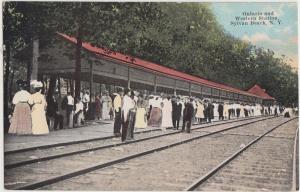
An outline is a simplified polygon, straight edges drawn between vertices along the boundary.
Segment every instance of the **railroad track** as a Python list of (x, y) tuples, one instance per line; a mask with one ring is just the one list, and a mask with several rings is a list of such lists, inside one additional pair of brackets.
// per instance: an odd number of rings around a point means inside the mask
[[(46, 149), (51, 148), (65, 146), (77, 144), (86, 143), (96, 141), (102, 141), (109, 140), (114, 138), (118, 138), (115, 136), (109, 136), (105, 137), (101, 137), (88, 139), (73, 141), (69, 142), (65, 142), (53, 144), (38, 146), (31, 147), (19, 149), (12, 150), (6, 151), (5, 150), (4, 154), (7, 155), (24, 152), (42, 149)], [(249, 119), (254, 119), (262, 117), (265, 117), (263, 116), (257, 116), (253, 117), (229, 120), (217, 121), (216, 123), (212, 123), (207, 126), (211, 126), (217, 124), (226, 124), (231, 122), (235, 122), (242, 121)], [(158, 132), (163, 131), (159, 128), (153, 128), (155, 129), (146, 130), (133, 133), (136, 135), (158, 131)], [(202, 123), (198, 124), (192, 124), (197, 126), (200, 125), (206, 125), (209, 123)], [(166, 128), (169, 129), (173, 129), (171, 128)]]
[[(244, 191), (256, 191), (260, 190), (283, 191), (295, 190), (299, 187), (296, 178), (296, 168), (298, 163), (295, 159), (298, 155), (296, 152), (296, 145), (298, 137), (298, 128), (296, 134), (292, 134), (292, 137), (287, 137), (286, 133), (273, 136), (271, 132), (275, 132), (284, 125), (298, 118), (297, 116), (296, 118), (290, 119), (273, 127), (253, 140), (216, 166), (185, 189), (187, 191), (220, 191), (224, 190), (237, 191), (235, 190)], [(287, 165), (293, 161), (293, 168)], [(295, 150), (292, 155), (288, 152)], [(285, 130), (289, 129), (286, 125)]]
[[(240, 144), (246, 144), (257, 138), (263, 133), (270, 130), (270, 127), (274, 127), (279, 125), (286, 126), (286, 119), (282, 118), (276, 118), (265, 122), (261, 122), (225, 131), (220, 134), (213, 134), (204, 138), (172, 148), (155, 153), (108, 166), (101, 169), (73, 177), (39, 188), (43, 190), (167, 190), (169, 191), (182, 190), (194, 179), (200, 175), (204, 175), (213, 167), (217, 165), (241, 148)], [(249, 131), (243, 136), (243, 130), (252, 130), (252, 132)], [(280, 139), (280, 136), (273, 135), (271, 138), (275, 137)], [(207, 150), (208, 146), (212, 149)], [(235, 131), (235, 135), (231, 134)], [(287, 130), (285, 126), (285, 131)]]
[[(76, 143), (72, 142), (68, 143), (64, 146), (56, 146), (58, 145), (50, 146), (42, 146), (42, 151), (41, 148), (33, 147), (30, 151), (28, 147), (24, 150), (17, 150), (20, 152), (16, 152), (5, 154), (5, 169), (9, 169), (22, 166), (29, 164), (36, 163), (49, 160), (68, 156), (100, 150), (118, 146), (127, 145), (132, 143), (136, 143), (148, 140), (166, 136), (175, 134), (179, 134), (181, 131), (176, 130), (171, 130), (170, 132), (162, 134), (156, 130), (153, 132), (147, 130), (147, 131), (140, 133), (136, 135), (136, 139), (128, 142), (121, 142), (118, 140), (110, 140), (107, 138), (102, 139), (100, 138), (89, 140), (85, 140), (85, 142), (81, 141), (80, 143)], [(205, 124), (196, 127), (191, 130), (200, 130), (205, 128), (237, 122), (255, 119), (257, 118), (247, 118), (245, 119), (241, 119), (230, 121), (214, 123), (209, 125)], [(258, 117), (257, 119), (264, 118), (266, 117)], [(114, 137), (108, 137), (111, 139)]]
[[(265, 118), (259, 118), (258, 120), (248, 119), (246, 123), (240, 121), (230, 122), (236, 125), (234, 125), (223, 127), (225, 123), (209, 126), (212, 127), (219, 126), (220, 130), (209, 133), (209, 130), (201, 132), (196, 132), (193, 134), (187, 134), (169, 135), (162, 139), (158, 137), (147, 141), (141, 142), (139, 146), (135, 143), (128, 143), (124, 145), (125, 149), (123, 149), (125, 155), (120, 155), (119, 149), (116, 147), (108, 148), (100, 152), (96, 152), (74, 155), (71, 157), (66, 157), (58, 159), (54, 159), (53, 161), (40, 162), (35, 164), (12, 168), (5, 171), (6, 187), (16, 189), (34, 189), (49, 185), (54, 183), (93, 171), (99, 169), (107, 167), (139, 157), (176, 146), (216, 134), (255, 123), (275, 117), (267, 117)], [(40, 181), (36, 181), (35, 174), (42, 174), (46, 172), (46, 176), (39, 176)], [(54, 167), (59, 170), (47, 170), (46, 167)], [(31, 171), (31, 175), (25, 174)], [(202, 129), (209, 128), (205, 127), (199, 127)], [(71, 167), (66, 168), (66, 164)], [(174, 142), (174, 140), (179, 140), (178, 142)], [(14, 185), (9, 183), (16, 183)], [(88, 165), (94, 165), (92, 166), (86, 166)]]

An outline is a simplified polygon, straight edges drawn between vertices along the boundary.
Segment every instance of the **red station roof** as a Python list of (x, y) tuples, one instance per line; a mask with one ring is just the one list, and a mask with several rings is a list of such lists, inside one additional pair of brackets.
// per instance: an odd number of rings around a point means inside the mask
[(260, 87), (260, 86), (256, 84), (257, 85), (255, 85), (248, 90), (248, 92), (256, 95), (264, 99), (272, 100), (276, 100), (275, 99), (265, 92), (265, 90)]
[[(181, 72), (167, 67), (137, 58), (116, 52), (104, 48), (100, 48), (93, 46), (89, 43), (85, 42), (82, 42), (82, 47), (87, 50), (96, 54), (96, 55), (119, 61), (124, 62), (127, 64), (132, 65), (136, 67), (140, 67), (146, 69), (160, 73), (166, 74), (166, 75), (186, 80), (211, 87), (212, 87), (240, 94), (255, 97), (262, 97), (259, 95), (257, 95), (250, 92), (245, 91), (225, 85), (214, 82), (201, 78)], [(74, 44), (78, 43), (77, 42), (77, 39), (73, 37), (60, 33), (56, 33), (65, 39)]]

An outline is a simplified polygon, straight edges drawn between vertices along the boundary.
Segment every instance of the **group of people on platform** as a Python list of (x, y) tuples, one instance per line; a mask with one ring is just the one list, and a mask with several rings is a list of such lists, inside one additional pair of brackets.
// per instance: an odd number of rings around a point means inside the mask
[(13, 98), (12, 103), (15, 107), (14, 106), (14, 111), (11, 117), (11, 123), (8, 132), (12, 134), (33, 135), (37, 135), (48, 134), (49, 132), (45, 111), (47, 107), (47, 103), (43, 94), (41, 93), (43, 86), (42, 82), (36, 81), (31, 81), (31, 85), (33, 88), (33, 92), (29, 93), (26, 89), (28, 85), (22, 80), (18, 80), (17, 83), (20, 90), (15, 94)]
[(180, 122), (182, 119), (182, 131), (190, 132), (192, 123), (210, 122), (216, 117), (220, 120), (229, 119), (232, 117), (240, 118), (244, 117), (264, 115), (278, 115), (284, 110), (277, 105), (265, 107), (258, 104), (253, 105), (249, 104), (226, 102), (213, 102), (209, 99), (201, 99), (193, 97), (181, 96), (171, 96), (162, 93), (160, 96), (149, 95), (144, 95), (128, 89), (125, 89), (124, 93), (122, 90), (115, 94), (116, 96), (113, 101), (114, 112), (115, 116), (114, 129), (114, 134), (117, 136), (121, 136), (122, 141), (133, 139), (133, 130), (136, 128), (146, 128), (147, 126), (156, 127), (160, 127), (163, 131), (167, 128), (179, 129)]
[(90, 95), (89, 90), (82, 90), (79, 98), (74, 98), (69, 91), (59, 102), (58, 93), (45, 96), (41, 93), (43, 83), (34, 80), (31, 84), (34, 90), (32, 94), (26, 91), (26, 83), (19, 79), (18, 83), (20, 90), (15, 95), (12, 102), (15, 107), (12, 115), (9, 133), (18, 134), (31, 134), (36, 135), (49, 133), (49, 127), (56, 129), (66, 127), (72, 128), (84, 124), (86, 120), (114, 120), (114, 132), (115, 136), (120, 136), (122, 141), (127, 141), (135, 138), (133, 134), (135, 128), (158, 127), (165, 131), (168, 128), (179, 129), (180, 124), (182, 131), (189, 133), (193, 123), (211, 122), (214, 119), (224, 120), (234, 117), (239, 118), (251, 116), (268, 115), (278, 115), (283, 112), (283, 108), (277, 105), (263, 106), (259, 104), (248, 104), (228, 102), (216, 102), (209, 99), (202, 99), (194, 97), (169, 95), (165, 94), (157, 95), (149, 95), (140, 93), (127, 88), (117, 88), (116, 92), (110, 95), (107, 90), (102, 94)]

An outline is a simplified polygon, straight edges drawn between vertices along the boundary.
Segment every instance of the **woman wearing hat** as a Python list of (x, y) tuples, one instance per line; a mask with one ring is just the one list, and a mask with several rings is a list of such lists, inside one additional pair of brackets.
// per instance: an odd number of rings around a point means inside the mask
[(103, 120), (109, 120), (110, 118), (110, 113), (112, 106), (112, 100), (110, 96), (109, 95), (108, 91), (105, 91), (104, 94), (101, 99), (102, 101), (102, 116)]
[(147, 126), (147, 105), (148, 105), (145, 100), (144, 95), (140, 94), (138, 97), (138, 100), (136, 106), (137, 106), (136, 117), (135, 126), (133, 127), (138, 128), (146, 128)]
[(47, 106), (47, 103), (45, 99), (45, 96), (41, 93), (43, 85), (42, 82), (38, 81), (37, 81), (32, 84), (35, 91), (35, 93), (31, 95), (28, 102), (32, 107), (31, 115), (32, 119), (32, 134), (37, 135), (44, 134), (48, 134), (49, 132), (49, 130), (46, 119), (46, 115), (45, 111)]
[(135, 110), (135, 101), (133, 100), (133, 96), (131, 90), (128, 88), (127, 87), (124, 91), (123, 103), (122, 108), (122, 129), (121, 138), (122, 142), (125, 141), (127, 141), (133, 139), (134, 128), (136, 111)]
[(29, 97), (30, 99), (31, 94), (26, 91), (25, 88), (25, 82), (22, 80), (17, 80), (16, 84), (18, 84), (20, 90), (14, 95), (12, 103), (15, 105), (10, 127), (8, 133), (15, 134), (25, 135), (26, 134), (32, 134), (32, 128), (31, 130), (32, 125), (31, 120), (31, 114), (30, 107), (28, 103)]
[(200, 99), (198, 99), (197, 101), (197, 105), (196, 116), (195, 114), (198, 123), (200, 123), (204, 118), (204, 105)]

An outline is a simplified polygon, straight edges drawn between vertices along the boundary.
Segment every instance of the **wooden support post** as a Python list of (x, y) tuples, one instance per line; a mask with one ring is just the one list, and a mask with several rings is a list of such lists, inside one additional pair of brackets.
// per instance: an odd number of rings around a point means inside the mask
[(45, 75), (45, 81), (44, 79), (45, 83), (45, 88), (48, 89), (48, 75)]
[(108, 91), (110, 95), (111, 93), (111, 85), (108, 85)]
[(31, 61), (33, 60), (29, 59), (27, 62), (27, 83), (28, 87), (27, 85), (27, 91), (30, 92), (31, 90), (31, 83), (30, 85), (31, 81), (31, 77), (32, 65)]
[(62, 77), (58, 76), (58, 88), (59, 98), (61, 98), (61, 78)]
[(131, 82), (130, 71), (130, 67), (128, 65), (128, 87), (130, 90), (130, 82), (131, 84), (130, 80)]
[(39, 40), (35, 38), (33, 41), (33, 48), (32, 67), (31, 76), (31, 80), (37, 80), (38, 78), (38, 65), (39, 49)]
[(8, 94), (9, 92), (9, 99), (8, 97), (7, 101), (11, 102), (13, 98), (12, 91), (13, 93), (12, 89), (14, 80), (15, 71), (16, 69), (17, 68), (13, 67), (11, 76), (9, 89)]
[(77, 96), (74, 94), (74, 84), (73, 79), (69, 79), (70, 87), (70, 91), (72, 96), (75, 97)]
[(37, 80), (42, 82), (43, 84), (42, 92), (44, 95), (47, 89), (45, 85), (46, 85), (43, 78), (44, 75), (40, 73), (40, 74), (37, 75)]
[(203, 86), (200, 86), (200, 92), (202, 99), (204, 98), (203, 95)]
[(93, 63), (94, 62), (90, 61), (90, 86), (89, 84), (90, 90), (90, 102), (92, 100), (93, 88)]
[(191, 82), (189, 82), (189, 96), (191, 96)]
[(64, 79), (66, 83), (67, 89), (66, 87), (67, 90), (67, 94), (69, 91), (69, 80), (68, 79)]
[(175, 97), (177, 95), (176, 90), (177, 92), (177, 79), (175, 79), (174, 92)]
[(56, 83), (56, 79), (57, 79), (56, 75), (51, 74), (50, 78), (49, 87), (47, 93), (47, 98), (51, 98), (53, 95), (55, 91)]
[(157, 75), (155, 73), (154, 82), (154, 94), (158, 93), (157, 92)]

